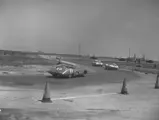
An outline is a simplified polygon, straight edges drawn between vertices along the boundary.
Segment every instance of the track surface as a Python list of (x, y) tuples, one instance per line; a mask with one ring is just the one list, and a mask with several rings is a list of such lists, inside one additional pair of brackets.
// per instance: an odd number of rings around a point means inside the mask
[(96, 69), (96, 73), (92, 73), (85, 76), (86, 77), (72, 78), (71, 79), (65, 78), (55, 78), (47, 76), (0, 76), (0, 84), (4, 86), (21, 87), (31, 89), (29, 88), (39, 89), (43, 88), (44, 84), (47, 80), (50, 82), (50, 88), (53, 89), (69, 89), (77, 87), (85, 86), (100, 85), (110, 83), (120, 83), (125, 78), (127, 78), (128, 81), (136, 79), (138, 76), (134, 73), (127, 71), (107, 71), (102, 68), (98, 67), (92, 67), (95, 71)]

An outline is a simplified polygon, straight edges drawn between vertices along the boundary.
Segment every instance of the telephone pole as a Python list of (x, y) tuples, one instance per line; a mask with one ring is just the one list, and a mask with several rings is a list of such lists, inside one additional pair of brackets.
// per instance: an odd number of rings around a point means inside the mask
[(130, 47), (129, 49), (129, 59), (130, 57)]
[(80, 57), (81, 53), (81, 44), (79, 42), (78, 47), (78, 54)]

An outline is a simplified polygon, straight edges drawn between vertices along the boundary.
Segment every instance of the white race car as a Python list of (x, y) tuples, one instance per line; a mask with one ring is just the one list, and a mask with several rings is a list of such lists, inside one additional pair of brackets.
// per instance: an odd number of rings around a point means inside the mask
[(99, 60), (95, 60), (92, 62), (92, 66), (103, 66), (103, 63)]
[(113, 63), (111, 64), (106, 64), (103, 66), (105, 70), (118, 70), (119, 68), (119, 66), (117, 64)]

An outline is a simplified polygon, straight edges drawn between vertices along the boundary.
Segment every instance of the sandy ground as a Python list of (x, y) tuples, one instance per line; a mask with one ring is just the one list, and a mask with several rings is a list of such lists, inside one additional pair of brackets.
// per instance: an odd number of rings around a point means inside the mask
[[(0, 106), (1, 110), (0, 115), (0, 120), (151, 120), (159, 120), (159, 90), (154, 88), (156, 77), (156, 75), (136, 73), (141, 77), (133, 77), (132, 73), (128, 72), (107, 72), (100, 68), (91, 69), (91, 67), (88, 68), (90, 72), (94, 74), (94, 75), (83, 78), (79, 78), (70, 80), (58, 80), (52, 79), (50, 84), (50, 88), (51, 96), (53, 103), (42, 103), (38, 100), (41, 100), (43, 95), (44, 81), (45, 77), (39, 77), (31, 78), (23, 75), (46, 75), (45, 71), (51, 68), (48, 66), (24, 66), (19, 68), (15, 67), (3, 66), (5, 67), (0, 67), (0, 76), (12, 76), (19, 75), (24, 77), (16, 78), (9, 77), (11, 78), (0, 77), (0, 79), (4, 79), (4, 81), (11, 80), (8, 82), (15, 81), (19, 81), (22, 79), (25, 81), (34, 81), (34, 84), (38, 84), (38, 82), (42, 81), (43, 87), (42, 89), (35, 89), (35, 86), (25, 90), (25, 87), (16, 87), (0, 86)], [(136, 80), (132, 80), (127, 83), (128, 95), (123, 95), (119, 94), (122, 86), (121, 80), (126, 76), (128, 78), (133, 78)], [(59, 87), (59, 89), (56, 88)]]
[(140, 74), (141, 78), (139, 80), (131, 81), (127, 83), (127, 87), (129, 94), (125, 96), (117, 93), (120, 92), (122, 84), (120, 83), (112, 83), (100, 85), (83, 86), (76, 88), (61, 90), (51, 90), (51, 97), (54, 103), (42, 103), (37, 100), (41, 100), (43, 95), (43, 90), (25, 89), (21, 89), (9, 87), (5, 87), (1, 86), (0, 97), (0, 105), (1, 111), (0, 116), (0, 120), (7, 120), (6, 118), (14, 120), (73, 120), (130, 120), (158, 120), (159, 106), (159, 90), (154, 88), (154, 84), (156, 79), (156, 75), (147, 74), (149, 75)]

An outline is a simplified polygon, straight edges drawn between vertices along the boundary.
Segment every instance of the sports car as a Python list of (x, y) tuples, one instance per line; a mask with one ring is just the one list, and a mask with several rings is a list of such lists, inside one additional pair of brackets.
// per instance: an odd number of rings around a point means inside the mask
[(92, 62), (92, 66), (103, 66), (103, 63), (99, 60), (95, 60)]
[(105, 70), (118, 70), (119, 68), (119, 66), (117, 64), (113, 63), (111, 64), (106, 64), (103, 66)]
[(62, 65), (58, 65), (58, 67), (57, 65), (55, 70), (49, 70), (48, 73), (49, 73), (54, 77), (63, 77), (67, 78), (78, 77), (83, 77), (87, 74), (87, 70), (73, 66)]

